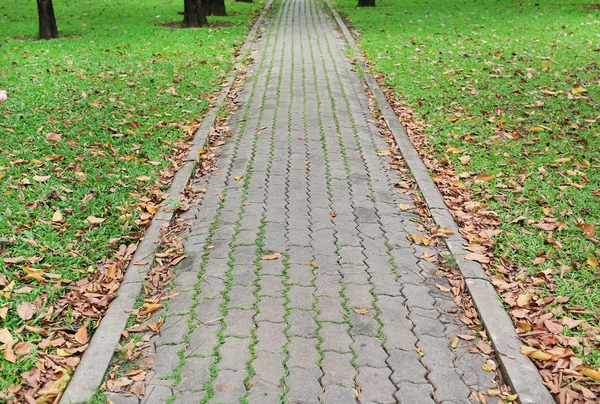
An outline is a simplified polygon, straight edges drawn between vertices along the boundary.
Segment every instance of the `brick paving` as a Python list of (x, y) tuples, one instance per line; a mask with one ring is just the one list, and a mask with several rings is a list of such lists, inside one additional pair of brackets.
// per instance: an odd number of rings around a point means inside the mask
[[(224, 403), (469, 403), (469, 394), (494, 388), (493, 374), (483, 371), (484, 357), (470, 353), (464, 340), (453, 350), (448, 345), (454, 336), (471, 332), (448, 310), (455, 308), (451, 295), (434, 286), (446, 282), (429, 274), (432, 264), (420, 259), (424, 252), (437, 253), (427, 247), (413, 245), (406, 236), (419, 232), (415, 214), (397, 209), (400, 203), (412, 205), (410, 198), (395, 192), (396, 172), (388, 170), (388, 158), (378, 154), (389, 147), (378, 135), (363, 86), (344, 53), (345, 45), (321, 3), (315, 0), (282, 0), (256, 45), (255, 64), (240, 93), (241, 108), (230, 118), (233, 136), (220, 152), (218, 172), (194, 185), (207, 190), (201, 205), (183, 214), (194, 223), (185, 238), (186, 258), (180, 267), (174, 287), (180, 294), (168, 302), (161, 334), (152, 340), (155, 358), (143, 403)], [(263, 260), (264, 254), (281, 253), (280, 259)]]

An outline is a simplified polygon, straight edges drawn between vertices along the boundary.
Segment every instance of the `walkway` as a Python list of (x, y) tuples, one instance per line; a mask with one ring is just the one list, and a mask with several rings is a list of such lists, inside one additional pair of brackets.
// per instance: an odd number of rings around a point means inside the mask
[(494, 388), (493, 374), (482, 371), (483, 357), (468, 352), (465, 340), (454, 350), (448, 344), (457, 334), (474, 334), (459, 322), (451, 295), (435, 286), (446, 282), (429, 274), (436, 267), (419, 257), (437, 251), (409, 242), (408, 233), (420, 233), (416, 215), (398, 209), (398, 204), (411, 204), (410, 198), (395, 192), (396, 173), (388, 169), (389, 158), (378, 154), (389, 147), (378, 135), (361, 82), (344, 53), (345, 46), (320, 2), (313, 0), (283, 0), (257, 45), (256, 62), (240, 94), (241, 107), (231, 119), (232, 133), (218, 160), (220, 171), (198, 187), (207, 189), (202, 204), (186, 215), (195, 222), (185, 240), (187, 258), (181, 264), (175, 287), (180, 294), (168, 302), (166, 322), (155, 340), (155, 367), (150, 374), (144, 402), (277, 403), (470, 403), (469, 394)]

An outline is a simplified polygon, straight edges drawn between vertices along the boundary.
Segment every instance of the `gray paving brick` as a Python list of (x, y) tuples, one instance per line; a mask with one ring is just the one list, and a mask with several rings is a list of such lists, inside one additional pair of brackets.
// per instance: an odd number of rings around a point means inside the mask
[(186, 358), (185, 363), (181, 370), (181, 381), (177, 386), (178, 389), (185, 390), (189, 390), (196, 389), (210, 378), (209, 368), (213, 361), (212, 357), (201, 358), (195, 357)]
[(283, 298), (266, 297), (262, 297), (260, 301), (257, 305), (260, 312), (255, 317), (256, 321), (260, 321), (283, 322), (284, 320), (285, 311), (284, 302), (285, 302)]
[(354, 341), (352, 347), (357, 356), (356, 362), (359, 366), (382, 367), (387, 367), (386, 360), (388, 356), (383, 347), (382, 341), (375, 337), (361, 336), (353, 336)]
[(288, 332), (289, 335), (298, 335), (304, 337), (314, 337), (317, 326), (317, 324), (315, 320), (316, 312), (312, 311), (299, 310), (295, 309), (291, 309), (290, 314), (288, 318), (288, 322), (290, 323), (290, 328)]
[(244, 338), (228, 337), (220, 348), (221, 361), (217, 365), (218, 370), (232, 370), (234, 371), (245, 370), (247, 361), (252, 357), (249, 350), (252, 340), (249, 338)]
[(289, 290), (288, 294), (290, 301), (287, 307), (294, 308), (311, 309), (315, 299), (313, 295), (314, 289), (313, 287), (299, 286), (291, 286)]
[(408, 382), (417, 384), (425, 382), (426, 370), (420, 361), (420, 355), (415, 351), (417, 350), (406, 351), (395, 349), (388, 350), (389, 356), (387, 361), (393, 372), (391, 377), (392, 381), (398, 385), (404, 382)]
[(360, 367), (358, 372), (359, 373), (356, 379), (356, 383), (360, 388), (360, 393), (358, 397), (361, 403), (389, 403), (391, 404), (396, 402), (394, 396), (396, 389), (389, 378), (391, 371), (387, 368)]
[(293, 403), (319, 403), (319, 397), (322, 393), (322, 389), (318, 381), (322, 374), (319, 369), (289, 368), (290, 373), (287, 379), (287, 384), (290, 390), (287, 395), (288, 399)]
[(345, 352), (350, 351), (350, 347), (352, 343), (352, 340), (349, 335), (349, 328), (347, 324), (323, 323), (319, 333), (324, 340), (321, 346), (322, 350), (333, 350)]
[(229, 300), (228, 306), (231, 307), (252, 308), (256, 300), (253, 293), (255, 288), (252, 286), (232, 286), (229, 292)]
[(189, 335), (189, 343), (188, 343), (185, 351), (185, 355), (197, 355), (208, 356), (213, 354), (214, 347), (218, 344), (217, 332), (221, 327), (220, 323), (216, 323), (210, 326), (202, 325), (196, 326)]
[(354, 379), (356, 376), (356, 371), (351, 362), (352, 358), (352, 354), (343, 354), (335, 352), (325, 352), (322, 364), (323, 375), (322, 382), (323, 386), (336, 385), (340, 384), (349, 387), (354, 387)]
[(431, 385), (427, 384), (415, 384), (408, 382), (402, 382), (397, 386), (398, 390), (396, 394), (397, 399), (402, 403), (412, 403), (435, 404), (435, 401), (432, 399), (433, 395), (433, 389)]
[(254, 322), (253, 318), (256, 313), (252, 310), (230, 309), (224, 320), (226, 327), (223, 333), (224, 336), (230, 336), (251, 337), (251, 332), (254, 328)]
[(241, 397), (246, 393), (246, 389), (244, 385), (244, 380), (248, 373), (244, 370), (237, 371), (227, 370), (221, 370), (213, 383), (215, 394), (211, 401), (215, 403), (231, 403), (238, 402), (240, 397)]
[(322, 404), (342, 404), (351, 403), (355, 401), (355, 390), (350, 386), (331, 385), (326, 387), (324, 392), (322, 396)]

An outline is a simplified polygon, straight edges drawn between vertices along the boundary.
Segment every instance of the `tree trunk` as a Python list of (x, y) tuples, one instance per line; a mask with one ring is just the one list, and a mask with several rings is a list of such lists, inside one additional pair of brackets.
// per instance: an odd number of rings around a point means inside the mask
[(358, 4), (357, 7), (375, 7), (375, 0), (358, 0)]
[(225, 2), (224, 0), (209, 0), (207, 1), (208, 5), (207, 15), (214, 16), (225, 16), (227, 15), (226, 11)]
[(39, 39), (50, 39), (58, 37), (58, 31), (53, 7), (52, 0), (37, 0), (38, 13), (39, 19)]
[(205, 5), (202, 0), (184, 0), (184, 19), (183, 24), (187, 27), (200, 27), (208, 24), (206, 16), (206, 10)]

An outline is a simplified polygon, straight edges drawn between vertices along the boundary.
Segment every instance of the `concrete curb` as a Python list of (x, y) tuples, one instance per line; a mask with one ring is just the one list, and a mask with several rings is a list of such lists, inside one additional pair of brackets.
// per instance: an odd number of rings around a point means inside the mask
[(536, 366), (528, 358), (520, 353), (521, 342), (518, 337), (511, 320), (483, 269), (479, 263), (463, 259), (468, 252), (464, 247), (467, 243), (460, 233), (458, 227), (445, 203), (441, 194), (395, 113), (375, 79), (370, 73), (352, 35), (329, 0), (325, 0), (327, 5), (355, 56), (361, 62), (361, 67), (366, 83), (399, 147), (402, 154), (419, 187), (437, 225), (450, 229), (455, 233), (445, 241), (449, 250), (456, 259), (457, 264), (466, 282), (466, 286), (488, 335), (496, 351), (496, 358), (506, 382), (518, 396), (518, 400), (523, 404), (550, 404), (556, 401), (544, 385)]
[[(144, 280), (151, 267), (154, 255), (160, 244), (161, 228), (167, 227), (173, 218), (174, 211), (165, 207), (164, 202), (153, 218), (130, 262), (116, 298), (111, 303), (94, 334), (70, 382), (61, 399), (59, 404), (80, 403), (88, 403), (102, 383), (115, 350), (120, 348), (119, 342), (130, 315), (124, 310), (132, 308), (141, 291)], [(242, 68), (242, 61), (256, 38), (258, 30), (272, 4), (269, 0), (250, 30), (230, 75), (222, 86), (222, 90), (195, 133), (192, 141), (193, 145), (186, 158), (186, 162), (176, 173), (165, 200), (181, 200), (184, 191), (195, 171), (198, 151), (207, 144), (210, 131), (216, 120), (219, 107), (225, 100)], [(147, 265), (133, 265), (133, 262), (147, 261)]]

